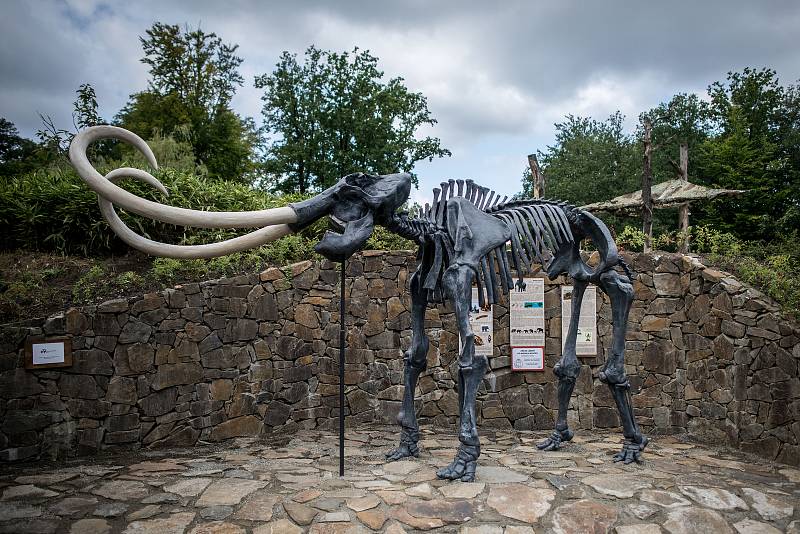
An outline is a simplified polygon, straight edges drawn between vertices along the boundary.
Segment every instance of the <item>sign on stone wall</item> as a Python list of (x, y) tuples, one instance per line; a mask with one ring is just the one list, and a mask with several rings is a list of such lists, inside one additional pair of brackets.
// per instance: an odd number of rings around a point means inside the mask
[[(475, 346), (475, 354), (480, 355), (493, 356), (493, 351), (494, 336), (493, 329), (493, 306), (489, 305), (485, 310), (480, 307), (477, 288), (472, 288), (472, 295), (469, 316), (469, 320), (471, 328), (474, 334)], [(459, 354), (463, 348), (459, 340)]]
[(510, 293), (510, 341), (512, 356), (512, 370), (521, 371), (544, 370), (545, 325), (544, 306), (544, 278), (524, 278), (522, 287), (515, 287)]
[[(579, 318), (576, 345), (576, 355), (581, 356), (593, 356), (597, 354), (597, 323), (596, 300), (596, 286), (589, 285), (585, 291), (581, 306)], [(561, 287), (562, 303), (562, 350), (563, 350), (571, 320), (572, 298), (573, 286), (565, 285)]]
[(25, 352), (25, 365), (26, 369), (57, 367), (68, 367), (72, 366), (71, 338), (51, 338), (49, 339), (28, 339), (26, 343)]

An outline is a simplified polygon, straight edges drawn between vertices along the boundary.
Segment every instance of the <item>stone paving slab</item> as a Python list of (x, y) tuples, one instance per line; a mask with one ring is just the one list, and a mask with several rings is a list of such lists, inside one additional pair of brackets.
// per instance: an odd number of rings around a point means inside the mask
[(560, 451), (545, 454), (534, 447), (547, 433), (501, 431), (484, 433), (481, 463), (475, 483), (437, 481), (434, 472), (452, 457), (456, 440), (452, 432), (424, 428), (420, 458), (385, 464), (382, 455), (395, 440), (397, 429), (365, 426), (348, 431), (346, 477), (338, 478), (338, 445), (335, 433), (314, 430), (263, 439), (242, 439), (190, 449), (155, 450), (71, 460), (58, 464), (25, 464), (0, 466), (0, 533), (137, 534), (311, 534), (445, 532), (468, 534), (504, 534), (614, 532), (619, 534), (696, 533), (800, 533), (800, 470), (750, 457), (736, 451), (710, 448), (671, 436), (653, 437), (642, 465), (621, 465), (610, 462), (621, 441), (618, 433), (593, 432), (577, 436)]

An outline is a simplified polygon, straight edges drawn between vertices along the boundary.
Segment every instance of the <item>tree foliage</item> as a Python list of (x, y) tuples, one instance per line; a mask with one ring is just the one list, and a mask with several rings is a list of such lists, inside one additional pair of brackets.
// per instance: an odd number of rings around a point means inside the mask
[(244, 81), (238, 70), (243, 60), (235, 54), (239, 45), (226, 44), (216, 34), (157, 22), (140, 39), (145, 56), (140, 60), (149, 66), (150, 80), (148, 90), (131, 95), (129, 101), (117, 116), (117, 121), (123, 126), (147, 138), (157, 134), (171, 135), (178, 129), (187, 127), (196, 162), (208, 169), (210, 177), (245, 182), (252, 181), (254, 147), (257, 141), (254, 122), (240, 117), (230, 109), (230, 100)]
[(653, 153), (654, 184), (674, 178), (677, 173), (676, 164), (679, 159), (679, 146), (686, 143), (690, 151), (690, 158), (697, 158), (700, 146), (709, 138), (711, 131), (711, 122), (708, 104), (697, 95), (693, 94), (679, 93), (672, 97), (669, 102), (660, 105), (642, 114), (636, 133), (636, 139), (642, 139), (642, 121), (648, 118), (653, 126), (652, 139), (655, 149)]
[(21, 137), (15, 125), (11, 122), (4, 118), (0, 117), (0, 178), (7, 179), (29, 172), (35, 168), (38, 163), (35, 158), (37, 149), (37, 144), (28, 139)]
[(76, 92), (77, 97), (73, 104), (73, 121), (75, 128), (78, 130), (105, 123), (98, 113), (98, 105), (97, 96), (94, 88), (90, 83), (85, 83), (80, 85)]
[[(676, 178), (680, 143), (689, 146), (689, 178), (693, 183), (718, 188), (747, 190), (746, 195), (723, 197), (707, 203), (697, 202), (692, 205), (692, 224), (710, 226), (748, 240), (770, 240), (779, 235), (788, 235), (800, 227), (800, 88), (796, 85), (782, 86), (774, 70), (745, 68), (740, 72), (730, 72), (724, 82), (715, 82), (709, 86), (707, 101), (698, 95), (681, 93), (641, 115), (640, 120), (648, 119), (653, 125), (653, 184)], [(538, 154), (547, 182), (547, 196), (561, 198), (579, 204), (606, 200), (641, 188), (641, 125), (630, 137), (623, 132), (622, 116), (618, 113), (603, 121), (569, 115), (564, 122), (556, 124), (556, 143)], [(674, 214), (669, 210), (659, 210), (654, 214), (656, 223), (664, 230), (676, 224)], [(532, 193), (531, 173), (526, 169), (522, 181), (524, 196)]]
[(263, 102), (264, 129), (270, 134), (264, 168), (278, 189), (287, 192), (295, 191), (303, 193), (327, 187), (341, 177), (355, 171), (386, 173), (402, 171), (411, 172), (416, 162), (450, 154), (435, 137), (418, 138), (417, 131), (422, 126), (436, 123), (427, 106), (427, 100), (422, 94), (409, 91), (401, 78), (393, 78), (384, 83), (377, 59), (367, 51), (337, 52), (319, 50), (313, 46), (306, 50), (303, 63), (299, 63), (296, 55), (284, 52), (272, 73), (256, 77), (256, 87), (264, 89)]
[(201, 108), (212, 114), (226, 107), (235, 93), (237, 87), (242, 85), (244, 80), (237, 70), (243, 60), (235, 54), (239, 46), (224, 43), (215, 33), (206, 33), (200, 29), (182, 31), (178, 25), (168, 25), (156, 22), (146, 33), (147, 37), (139, 37), (145, 56), (141, 61), (150, 66), (150, 89), (159, 94), (175, 94), (179, 100), (192, 107)]
[(714, 133), (701, 145), (696, 164), (698, 181), (704, 184), (727, 188), (748, 190), (747, 195), (717, 200), (701, 208), (698, 219), (723, 231), (733, 232), (746, 239), (770, 239), (781, 233), (785, 234), (800, 227), (800, 100), (797, 86), (781, 86), (775, 70), (746, 68), (741, 72), (729, 72), (726, 82), (715, 82), (707, 90), (711, 100), (709, 107)]
[[(568, 115), (564, 122), (555, 124), (557, 141), (545, 151), (537, 153), (539, 161), (546, 178), (546, 196), (557, 198), (579, 205), (605, 200), (636, 188), (640, 171), (640, 157), (635, 140), (624, 132), (624, 117), (618, 112), (603, 121)], [(530, 197), (534, 189), (529, 168), (523, 174), (523, 195)]]

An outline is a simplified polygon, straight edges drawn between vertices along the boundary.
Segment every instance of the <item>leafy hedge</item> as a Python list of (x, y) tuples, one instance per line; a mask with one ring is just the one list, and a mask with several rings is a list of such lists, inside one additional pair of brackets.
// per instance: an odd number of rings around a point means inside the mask
[[(21, 249), (93, 256), (124, 253), (129, 247), (118, 239), (100, 214), (96, 196), (71, 168), (51, 170), (41, 170), (0, 184), (0, 223), (4, 230), (0, 239), (0, 248), (8, 250)], [(248, 211), (282, 206), (304, 199), (299, 195), (274, 196), (238, 183), (209, 179), (190, 172), (162, 168), (154, 174), (170, 192), (169, 198), (148, 186), (132, 180), (125, 180), (119, 185), (144, 198), (185, 208), (214, 211)], [(157, 241), (181, 244), (193, 244), (216, 241), (239, 235), (249, 230), (199, 229), (172, 225), (129, 214), (119, 210), (122, 220), (139, 233)], [(325, 222), (321, 221), (298, 234), (241, 255), (247, 257), (279, 263), (312, 256), (314, 244), (320, 239), (325, 228)], [(376, 231), (368, 246), (410, 248), (410, 242), (384, 232)], [(235, 261), (230, 258), (216, 262)]]
[[(0, 222), (6, 230), (0, 240), (0, 247), (7, 249), (19, 248), (57, 252), (65, 254), (100, 255), (123, 251), (128, 247), (116, 237), (100, 214), (96, 196), (71, 169), (40, 170), (0, 184)], [(154, 174), (170, 192), (169, 198), (146, 185), (132, 180), (125, 180), (121, 185), (130, 191), (147, 199), (193, 209), (223, 211), (254, 210), (280, 206), (298, 200), (297, 196), (274, 197), (239, 184), (211, 180), (189, 173), (164, 168)], [(198, 242), (237, 234), (235, 232), (184, 228), (128, 214), (123, 211), (119, 213), (125, 222), (140, 233), (158, 241), (179, 243)]]
[[(800, 319), (800, 237), (796, 231), (772, 242), (754, 241), (742, 241), (730, 233), (722, 232), (706, 226), (690, 227), (690, 247), (692, 251), (706, 256), (710, 262), (736, 274), (740, 280), (759, 288), (782, 305), (785, 311)], [(640, 230), (627, 226), (617, 237), (617, 241), (620, 246), (629, 250), (641, 251), (644, 243), (644, 235)], [(658, 250), (674, 251), (677, 246), (677, 232), (672, 232), (654, 236), (653, 247)]]

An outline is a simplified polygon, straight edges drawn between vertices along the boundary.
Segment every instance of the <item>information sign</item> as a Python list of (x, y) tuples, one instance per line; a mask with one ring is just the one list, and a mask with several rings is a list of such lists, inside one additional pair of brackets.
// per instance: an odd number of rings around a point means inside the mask
[[(589, 285), (586, 289), (582, 301), (578, 324), (576, 347), (576, 355), (581, 356), (593, 356), (597, 354), (596, 296), (596, 286)], [(566, 340), (566, 336), (569, 329), (571, 318), (573, 286), (565, 285), (562, 289), (562, 351)]]
[[(492, 356), (494, 339), (493, 328), (493, 306), (489, 306), (484, 309), (479, 306), (478, 289), (473, 287), (472, 292), (471, 303), (469, 315), (469, 322), (474, 335), (475, 351), (475, 355), (481, 355)], [(463, 348), (459, 340), (459, 353)]]
[(510, 293), (510, 342), (512, 354), (512, 370), (524, 371), (535, 370), (544, 370), (545, 325), (544, 304), (544, 278), (525, 278), (521, 287), (515, 287)]

